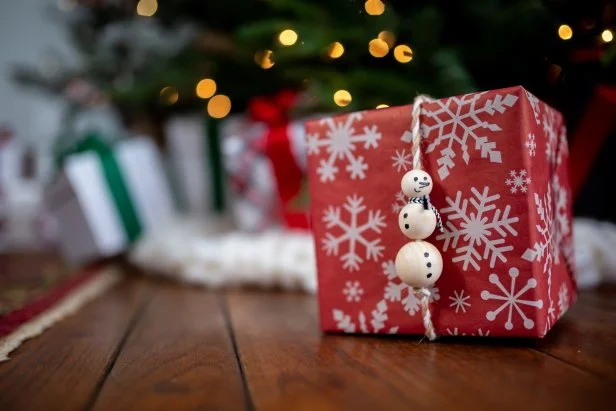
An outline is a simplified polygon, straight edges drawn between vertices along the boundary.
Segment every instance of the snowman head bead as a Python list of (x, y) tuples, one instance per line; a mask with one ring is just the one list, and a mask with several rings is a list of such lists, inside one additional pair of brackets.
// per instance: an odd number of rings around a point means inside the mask
[(420, 169), (414, 169), (407, 172), (403, 177), (401, 181), (401, 189), (406, 196), (410, 198), (427, 196), (431, 193), (433, 184), (431, 177), (428, 173)]
[(396, 273), (404, 283), (414, 288), (430, 287), (435, 284), (441, 275), (443, 267), (443, 262), (441, 254), (436, 247), (429, 243), (424, 241), (416, 241), (405, 244), (399, 251), (395, 260), (395, 265)]

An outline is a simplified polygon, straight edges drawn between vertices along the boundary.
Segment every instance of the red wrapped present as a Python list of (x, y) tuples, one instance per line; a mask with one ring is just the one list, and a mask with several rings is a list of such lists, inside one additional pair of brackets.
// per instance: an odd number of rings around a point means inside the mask
[[(431, 290), (430, 309), (437, 335), (542, 337), (566, 311), (576, 296), (572, 270), (571, 196), (567, 170), (568, 151), (565, 126), (561, 114), (519, 86), (505, 89), (446, 98), (423, 104), (420, 117), (424, 169), (435, 179), (430, 201), (440, 210), (444, 228), (427, 239), (441, 251), (444, 263), (443, 274)], [(412, 168), (410, 132), (412, 105), (342, 115), (308, 122), (307, 131), (312, 222), (317, 252), (321, 328), (327, 332), (424, 334), (420, 303), (410, 287), (400, 281), (394, 269), (394, 260), (399, 249), (408, 241), (398, 230), (398, 212), (407, 203), (399, 185), (402, 175)]]

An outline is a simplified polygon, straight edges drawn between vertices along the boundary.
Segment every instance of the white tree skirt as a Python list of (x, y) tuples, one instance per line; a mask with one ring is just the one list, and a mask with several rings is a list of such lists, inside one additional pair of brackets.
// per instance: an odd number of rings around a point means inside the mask
[(616, 226), (609, 222), (603, 222), (585, 218), (576, 218), (574, 221), (574, 243), (575, 255), (576, 277), (579, 288), (589, 288), (607, 282), (616, 282)]
[(297, 289), (312, 293), (316, 292), (316, 272), (313, 239), (310, 234), (303, 232), (270, 231), (258, 234), (252, 234), (229, 231), (228, 225), (223, 222), (206, 222), (184, 219), (175, 222), (164, 229), (152, 233), (142, 238), (131, 252), (130, 257), (132, 262), (150, 272), (181, 281), (211, 287), (218, 287), (232, 285), (250, 285), (266, 287), (279, 287), (290, 290)]
[[(301, 290), (314, 294), (317, 288), (314, 243), (311, 235), (304, 232), (287, 232), (274, 230), (259, 234), (252, 234), (230, 231), (230, 224), (220, 221), (206, 222), (197, 220), (183, 219), (174, 222), (164, 229), (152, 233), (142, 238), (130, 253), (131, 261), (149, 272), (180, 281), (210, 287), (219, 287), (233, 285), (246, 285)], [(616, 226), (610, 223), (578, 218), (574, 223), (576, 277), (579, 288), (589, 288), (604, 282), (616, 282)]]

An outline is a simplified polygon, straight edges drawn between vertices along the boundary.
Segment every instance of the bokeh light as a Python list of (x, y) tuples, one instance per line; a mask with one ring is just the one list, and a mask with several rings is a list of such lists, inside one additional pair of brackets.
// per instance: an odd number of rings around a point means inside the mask
[(207, 111), (210, 116), (218, 119), (226, 117), (229, 113), (231, 109), (231, 100), (225, 95), (220, 94), (212, 97), (208, 102), (207, 107)]
[(612, 41), (614, 36), (613, 35), (612, 31), (608, 29), (606, 29), (601, 33), (601, 37), (603, 41), (607, 43)]
[(558, 29), (558, 36), (563, 40), (567, 40), (571, 39), (573, 35), (573, 31), (571, 27), (569, 25), (563, 24)]
[(257, 65), (264, 69), (268, 69), (274, 66), (273, 55), (273, 51), (271, 50), (260, 50), (262, 51), (257, 51), (255, 54), (254, 59)]
[(156, 12), (158, 7), (157, 1), (155, 0), (140, 0), (137, 5), (136, 10), (138, 15), (142, 16), (149, 17), (153, 16)]
[(281, 32), (278, 37), (278, 41), (283, 45), (286, 46), (290, 46), (296, 43), (298, 36), (296, 32), (290, 29), (286, 29)]
[(176, 88), (171, 86), (167, 86), (160, 90), (160, 99), (162, 103), (171, 105), (176, 103), (177, 102), (179, 98), (179, 94)]
[(329, 57), (334, 59), (338, 58), (342, 56), (344, 52), (344, 48), (342, 44), (339, 42), (333, 42), (328, 46), (328, 50), (327, 53)]
[(344, 107), (351, 103), (352, 99), (352, 97), (350, 93), (346, 90), (339, 90), (334, 93), (334, 94), (333, 98), (335, 103), (336, 104), (341, 107)]
[(385, 104), (380, 104), (376, 106), (376, 109), (381, 109), (390, 107), (389, 105)]
[(367, 0), (364, 6), (366, 11), (369, 15), (376, 16), (383, 14), (384, 10), (385, 10), (385, 6), (383, 2), (379, 0)]
[(394, 56), (397, 61), (401, 63), (406, 63), (410, 62), (413, 58), (413, 53), (411, 48), (407, 45), (401, 44), (403, 45), (399, 45), (394, 48)]
[(215, 94), (217, 86), (214, 80), (210, 79), (203, 79), (198, 82), (196, 89), (196, 93), (198, 97), (203, 99), (207, 99), (211, 97)]
[(394, 45), (396, 40), (395, 36), (392, 32), (388, 31), (382, 31), (378, 34), (377, 38), (386, 42), (389, 48), (392, 48)]
[(371, 55), (375, 57), (380, 58), (384, 57), (389, 52), (389, 48), (386, 42), (382, 40), (377, 38), (378, 39), (374, 39), (369, 42), (369, 51)]

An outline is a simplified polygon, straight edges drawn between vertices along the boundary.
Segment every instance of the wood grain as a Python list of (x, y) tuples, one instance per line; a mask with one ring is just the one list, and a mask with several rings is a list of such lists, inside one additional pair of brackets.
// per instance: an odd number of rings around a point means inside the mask
[(134, 328), (107, 379), (93, 408), (98, 411), (107, 410), (119, 411), (126, 410), (237, 410), (246, 408), (247, 404), (237, 360), (218, 299), (214, 293), (198, 289), (167, 283), (153, 284), (151, 298), (140, 321)]
[(601, 293), (586, 291), (581, 293), (576, 304), (556, 323), (554, 327), (543, 340), (537, 342), (536, 348), (541, 351), (600, 376), (606, 377), (616, 380), (616, 294), (615, 289), (604, 289)]
[(309, 296), (236, 291), (229, 295), (228, 304), (238, 350), (253, 403), (256, 410), (356, 410), (394, 409), (431, 410), (508, 410), (551, 409), (564, 410), (587, 409), (611, 409), (613, 404), (610, 388), (613, 384), (567, 363), (528, 347), (533, 343), (496, 340), (448, 340), (438, 343), (418, 343), (417, 339), (361, 337), (323, 335), (318, 331), (315, 299)]
[(130, 280), (126, 280), (102, 296), (87, 305), (77, 314), (69, 317), (58, 323), (39, 337), (27, 341), (11, 354), (12, 360), (0, 364), (0, 411), (21, 410), (80, 410), (86, 408), (105, 376), (106, 370), (117, 354), (117, 350), (132, 321), (137, 314), (143, 295), (141, 283)]

